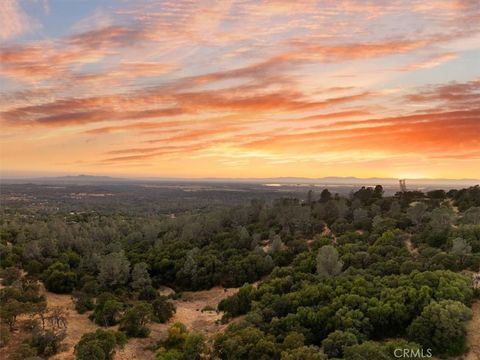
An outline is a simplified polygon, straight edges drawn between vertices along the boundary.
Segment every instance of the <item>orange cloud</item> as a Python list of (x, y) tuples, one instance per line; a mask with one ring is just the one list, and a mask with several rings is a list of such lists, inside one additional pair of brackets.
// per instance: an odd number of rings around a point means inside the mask
[(451, 52), (441, 54), (437, 54), (429, 57), (422, 61), (403, 66), (398, 70), (405, 71), (413, 71), (423, 69), (428, 69), (439, 65), (443, 63), (457, 58), (458, 54)]
[[(242, 174), (266, 168), (272, 173), (288, 176), (293, 171), (308, 173), (321, 166), (334, 172), (341, 164), (368, 163), (387, 168), (388, 160), (402, 158), (402, 165), (436, 163), (454, 165), (454, 160), (465, 156), (470, 162), (462, 173), (471, 173), (477, 158), (480, 83), (471, 64), (478, 47), (480, 8), (477, 2), (465, 1), (361, 2), (348, 0), (330, 1), (293, 1), (191, 2), (182, 1), (110, 3), (107, 15), (89, 17), (68, 28), (47, 23), (41, 25), (47, 31), (36, 34), (15, 21), (15, 16), (32, 12), (27, 1), (20, 6), (9, 0), (12, 23), (0, 22), (1, 37), (11, 39), (0, 46), (0, 77), (2, 82), (0, 120), (6, 144), (5, 166), (18, 168), (39, 167), (50, 168), (75, 162), (86, 171), (104, 166), (133, 166), (157, 176), (168, 164), (173, 174), (186, 164), (203, 168), (195, 171), (225, 172), (225, 163)], [(447, 67), (458, 71), (443, 72), (442, 65), (453, 59)], [(59, 16), (53, 6), (51, 16)], [(372, 166), (361, 171), (374, 171)]]

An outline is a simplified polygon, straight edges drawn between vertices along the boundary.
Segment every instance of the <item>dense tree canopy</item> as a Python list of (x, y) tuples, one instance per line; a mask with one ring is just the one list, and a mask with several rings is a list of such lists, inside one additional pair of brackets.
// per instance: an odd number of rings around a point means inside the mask
[[(24, 314), (34, 314), (38, 320), (45, 321), (45, 301), (39, 294), (38, 281), (42, 281), (48, 291), (73, 295), (77, 311), (88, 314), (91, 320), (102, 327), (118, 325), (121, 333), (117, 334), (105, 330), (85, 335), (75, 348), (77, 359), (109, 359), (122, 337), (148, 337), (150, 321), (165, 323), (175, 314), (171, 299), (159, 295), (158, 288), (166, 285), (178, 292), (208, 289), (214, 286), (239, 287), (238, 292), (218, 303), (224, 323), (233, 322), (226, 330), (209, 339), (178, 324), (170, 327), (168, 338), (155, 349), (157, 359), (195, 359), (196, 354), (224, 359), (391, 359), (396, 340), (408, 348), (429, 347), (439, 356), (457, 355), (466, 351), (465, 330), (470, 316), (469, 307), (477, 294), (472, 287), (472, 274), (480, 267), (480, 192), (478, 186), (461, 190), (420, 192), (408, 191), (385, 197), (383, 187), (361, 187), (345, 197), (325, 189), (318, 195), (311, 189), (302, 199), (287, 197), (189, 209), (172, 214), (147, 210), (137, 213), (138, 203), (123, 205), (130, 210), (119, 211), (117, 207), (67, 213), (62, 207), (19, 207), (7, 210), (2, 218), (0, 248), (2, 285), (7, 286), (0, 290), (2, 329), (2, 345), (17, 328), (17, 319)], [(18, 350), (44, 356), (55, 344), (48, 332), (32, 332), (32, 341)]]

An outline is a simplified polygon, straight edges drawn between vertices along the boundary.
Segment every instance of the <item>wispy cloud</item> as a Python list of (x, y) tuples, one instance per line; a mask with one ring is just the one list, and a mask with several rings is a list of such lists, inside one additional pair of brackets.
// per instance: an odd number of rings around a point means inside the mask
[[(464, 156), (469, 165), (463, 169), (467, 176), (478, 158), (480, 74), (471, 63), (478, 51), (480, 3), (472, 1), (407, 1), (403, 2), (313, 1), (152, 1), (84, 3), (90, 10), (84, 18), (76, 17), (69, 26), (40, 24), (31, 18), (30, 2), (1, 1), (0, 35), (4, 41), (0, 47), (1, 77), (0, 125), (6, 134), (6, 167), (53, 166), (50, 158), (56, 158), (58, 164), (80, 160), (86, 170), (101, 167), (129, 166), (152, 173), (168, 167), (170, 175), (180, 173), (182, 165), (202, 161), (203, 175), (214, 175), (226, 166), (241, 173), (268, 168), (268, 174), (291, 175), (290, 171), (309, 173), (315, 169), (363, 172), (367, 169), (354, 164), (381, 164), (378, 169), (388, 169), (388, 159), (415, 166), (414, 157), (426, 168), (429, 162), (444, 165)], [(49, 17), (62, 16), (56, 6), (47, 3)], [(48, 30), (39, 34), (32, 30), (41, 26)]]
[(12, 39), (17, 36), (31, 31), (40, 25), (24, 11), (17, 0), (4, 0), (0, 2), (0, 36), (2, 40)]

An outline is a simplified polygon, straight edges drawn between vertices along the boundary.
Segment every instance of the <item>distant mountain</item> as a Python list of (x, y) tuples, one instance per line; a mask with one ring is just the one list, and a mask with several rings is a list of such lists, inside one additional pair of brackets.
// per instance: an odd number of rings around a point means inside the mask
[(73, 175), (53, 177), (46, 177), (24, 178), (7, 178), (2, 180), (2, 182), (7, 183), (23, 183), (46, 184), (77, 184), (81, 185), (98, 184), (109, 184), (131, 182), (133, 179), (123, 178), (118, 178), (107, 176), (102, 176), (86, 175), (83, 174), (79, 175)]
[[(48, 184), (52, 183), (59, 184), (103, 184), (136, 183), (134, 184), (166, 182), (173, 183), (241, 183), (259, 184), (304, 185), (337, 185), (344, 186), (348, 185), (365, 186), (369, 186), (379, 184), (387, 186), (397, 186), (399, 179), (389, 178), (379, 178), (335, 177), (310, 178), (298, 177), (245, 178), (186, 178), (162, 177), (140, 178), (134, 178), (87, 175), (81, 174), (82, 175), (50, 177), (22, 178), (4, 178), (1, 182), (8, 183), (27, 183)], [(452, 186), (456, 187), (469, 186), (480, 184), (480, 179), (406, 179), (407, 185), (411, 185), (416, 187), (427, 186)]]

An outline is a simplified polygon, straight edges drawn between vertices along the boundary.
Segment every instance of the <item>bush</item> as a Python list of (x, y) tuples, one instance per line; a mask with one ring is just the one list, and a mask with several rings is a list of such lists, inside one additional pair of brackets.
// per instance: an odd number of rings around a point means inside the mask
[(123, 304), (116, 300), (113, 297), (108, 299), (100, 299), (101, 303), (97, 304), (92, 315), (92, 319), (99, 325), (107, 327), (108, 326), (112, 326), (118, 323), (120, 316), (120, 312), (123, 308)]
[(147, 337), (149, 333), (149, 329), (145, 325), (150, 321), (152, 314), (152, 305), (145, 303), (141, 303), (127, 310), (121, 322), (120, 329), (125, 332), (128, 337)]
[(66, 332), (64, 331), (55, 332), (51, 330), (46, 331), (38, 329), (39, 330), (34, 331), (32, 337), (31, 341), (33, 346), (37, 349), (37, 354), (48, 357), (54, 355), (59, 351), (61, 343), (66, 336)]
[(235, 317), (239, 315), (246, 314), (250, 310), (251, 304), (251, 294), (254, 288), (250, 285), (243, 285), (237, 293), (223, 300), (219, 303), (218, 308), (220, 311), (224, 311), (227, 315), (227, 317)]
[(322, 341), (322, 346), (325, 353), (330, 358), (339, 358), (343, 357), (344, 349), (349, 346), (355, 345), (358, 342), (356, 337), (352, 332), (336, 330), (328, 335), (328, 337)]
[(75, 355), (77, 360), (108, 360), (112, 359), (116, 347), (125, 345), (126, 339), (124, 333), (102, 330), (97, 330), (95, 332), (84, 334), (75, 347)]
[(424, 308), (420, 316), (417, 317), (408, 328), (408, 333), (410, 338), (426, 347), (431, 348), (435, 354), (459, 355), (467, 350), (466, 341), (466, 323), (472, 316), (471, 310), (461, 303), (457, 301), (449, 300), (445, 300), (438, 302), (432, 302)]
[(391, 358), (386, 348), (380, 344), (376, 342), (371, 341), (367, 341), (359, 345), (355, 345), (345, 348), (344, 353), (344, 358), (350, 360), (373, 360), (371, 359), (380, 360), (390, 360)]
[(75, 309), (79, 314), (83, 314), (88, 311), (93, 310), (95, 306), (92, 299), (88, 294), (84, 293), (77, 293), (74, 295), (75, 299), (74, 301)]
[(9, 286), (13, 284), (13, 283), (21, 278), (21, 270), (15, 267), (7, 267), (1, 271), (0, 275), (2, 279), (1, 281), (2, 285), (7, 286)]
[(52, 292), (61, 294), (66, 293), (71, 293), (75, 287), (77, 282), (77, 278), (76, 273), (71, 271), (68, 265), (60, 262), (57, 262), (53, 264), (44, 272), (43, 277), (44, 282), (47, 289)]
[(152, 302), (152, 320), (156, 322), (163, 323), (167, 322), (171, 318), (175, 312), (175, 308), (173, 304), (168, 301), (166, 297), (161, 296)]

